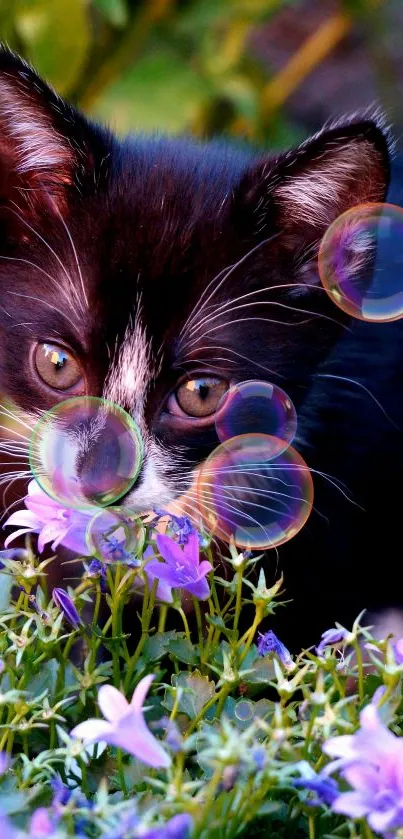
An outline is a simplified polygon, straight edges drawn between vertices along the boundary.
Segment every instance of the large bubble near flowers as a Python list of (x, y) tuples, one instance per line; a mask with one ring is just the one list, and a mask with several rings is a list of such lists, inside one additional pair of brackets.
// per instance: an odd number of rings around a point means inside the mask
[(217, 434), (221, 442), (243, 434), (259, 433), (269, 435), (273, 438), (273, 443), (277, 448), (273, 452), (273, 456), (284, 450), (294, 438), (297, 426), (297, 417), (293, 403), (286, 393), (277, 385), (257, 380), (249, 380), (237, 384), (228, 389), (219, 402), (215, 416), (215, 422)]
[(63, 401), (43, 415), (35, 427), (32, 435), (30, 447), (30, 466), (38, 483), (47, 494), (66, 506), (81, 509), (111, 505), (128, 492), (135, 481), (142, 463), (142, 441), (138, 427), (127, 413), (117, 405), (97, 397), (77, 397)]
[(325, 233), (320, 247), (318, 265), (322, 284), (332, 301), (347, 314), (364, 321), (383, 322), (392, 321), (403, 317), (403, 210), (395, 205), (374, 203), (353, 207), (336, 219)]
[(246, 434), (235, 437), (221, 445), (206, 459), (199, 473), (197, 487), (200, 512), (207, 528), (219, 539), (228, 543), (232, 537), (240, 548), (265, 549), (277, 547), (295, 536), (308, 519), (313, 503), (313, 482), (308, 466), (292, 445), (273, 459), (273, 452), (277, 445), (271, 436), (260, 434)]
[(120, 561), (128, 563), (132, 562), (141, 551), (143, 547), (145, 538), (145, 530), (143, 525), (137, 521), (133, 513), (120, 507), (112, 507), (101, 510), (91, 519), (87, 527), (86, 539), (91, 555), (96, 555), (105, 562), (116, 562)]

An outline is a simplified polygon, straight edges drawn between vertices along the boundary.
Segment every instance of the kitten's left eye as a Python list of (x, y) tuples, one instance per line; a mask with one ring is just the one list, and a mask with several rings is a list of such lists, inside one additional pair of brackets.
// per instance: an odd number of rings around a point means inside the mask
[(82, 378), (82, 371), (78, 362), (72, 352), (61, 346), (51, 343), (41, 343), (36, 346), (33, 359), (37, 373), (42, 381), (52, 389), (61, 390), (66, 390), (71, 388), (78, 384)]
[(202, 376), (184, 382), (175, 392), (176, 400), (181, 410), (188, 416), (199, 418), (207, 417), (214, 414), (221, 398), (230, 386), (229, 381), (209, 376)]

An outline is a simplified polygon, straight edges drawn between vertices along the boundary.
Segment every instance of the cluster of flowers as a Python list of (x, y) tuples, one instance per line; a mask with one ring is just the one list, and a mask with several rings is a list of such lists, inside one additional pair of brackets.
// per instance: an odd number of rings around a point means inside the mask
[[(232, 544), (215, 574), (209, 542), (185, 517), (170, 517), (166, 533), (156, 533), (155, 524), (166, 512), (157, 511), (140, 554), (105, 563), (99, 556), (86, 557), (75, 588), (56, 588), (49, 598), (46, 591), (47, 560), (42, 560), (29, 548), (3, 550), (0, 595), (0, 833), (1, 839), (91, 837), (98, 839), (200, 839), (222, 835), (226, 837), (272, 835), (285, 839), (298, 827), (298, 835), (318, 838), (331, 836), (403, 838), (403, 751), (401, 701), (403, 670), (403, 639), (376, 641), (358, 619), (350, 631), (338, 626), (325, 632), (316, 648), (293, 656), (271, 629), (262, 628), (275, 609), (282, 582), (267, 583), (263, 571), (257, 572), (258, 557), (238, 552)], [(58, 543), (81, 538), (75, 511), (65, 511), (31, 484), (25, 511), (14, 514), (10, 522), (38, 535), (39, 554), (47, 542)], [(133, 590), (141, 591), (139, 614), (129, 605), (130, 631), (124, 621), (125, 604), (129, 604)], [(255, 614), (248, 629), (239, 625), (244, 604), (253, 605)], [(180, 591), (194, 606), (193, 631)]]

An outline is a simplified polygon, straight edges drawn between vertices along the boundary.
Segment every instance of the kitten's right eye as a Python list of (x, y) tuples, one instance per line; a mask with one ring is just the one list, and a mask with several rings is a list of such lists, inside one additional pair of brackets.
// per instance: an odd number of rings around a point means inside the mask
[(34, 352), (34, 362), (36, 371), (41, 380), (49, 387), (56, 390), (66, 390), (71, 388), (78, 384), (83, 377), (82, 369), (72, 352), (61, 346), (51, 343), (39, 343)]

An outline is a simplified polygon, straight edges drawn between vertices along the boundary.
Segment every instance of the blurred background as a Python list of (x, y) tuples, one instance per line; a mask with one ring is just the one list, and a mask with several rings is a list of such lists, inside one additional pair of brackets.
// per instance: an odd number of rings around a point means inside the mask
[(218, 133), (270, 147), (279, 147), (300, 141), (308, 132), (317, 130), (326, 119), (381, 101), (399, 137), (403, 126), (403, 110), (400, 106), (403, 90), (403, 0), (207, 0), (0, 0), (0, 38), (34, 64), (59, 92), (96, 117), (111, 124), (117, 132), (157, 130), (172, 133), (190, 132), (204, 138)]

